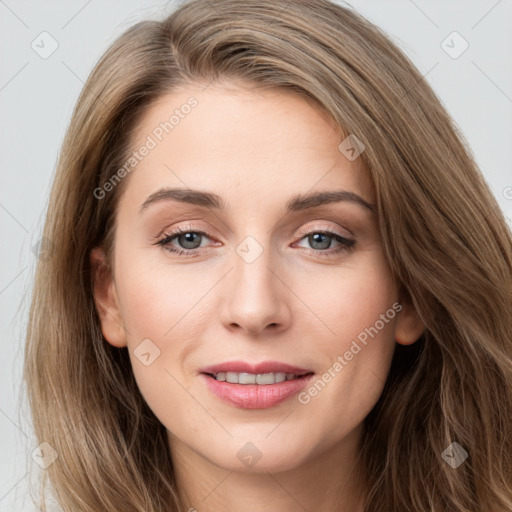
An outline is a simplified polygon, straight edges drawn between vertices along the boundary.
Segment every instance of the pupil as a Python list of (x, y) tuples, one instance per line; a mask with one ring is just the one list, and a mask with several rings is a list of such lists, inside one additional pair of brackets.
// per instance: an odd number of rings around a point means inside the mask
[(194, 242), (193, 238), (195, 237), (199, 237), (199, 235), (197, 233), (192, 232), (181, 235), (184, 239), (184, 247), (188, 249), (193, 249), (197, 247), (188, 247), (187, 244), (194, 244)]
[[(320, 249), (324, 249), (329, 248), (330, 242), (330, 237), (327, 235), (321, 233), (317, 233), (313, 235), (310, 235), (310, 242), (313, 247), (313, 248)], [(314, 243), (320, 243), (321, 247), (314, 247)], [(322, 245), (322, 236), (324, 240)]]

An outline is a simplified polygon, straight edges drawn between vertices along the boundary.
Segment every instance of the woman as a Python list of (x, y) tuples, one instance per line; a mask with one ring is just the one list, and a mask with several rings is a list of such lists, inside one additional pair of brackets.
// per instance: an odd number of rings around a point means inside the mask
[(259, 510), (362, 511), (504, 511), (512, 509), (512, 238), (502, 213), (450, 117), (414, 66), (379, 29), (354, 12), (324, 0), (290, 2), (284, 1), (192, 0), (163, 20), (138, 23), (115, 41), (92, 72), (79, 99), (62, 149), (43, 235), (60, 250), (38, 267), (27, 338), (25, 373), (36, 435), (45, 447), (44, 481), (48, 478), (62, 510), (177, 511)]

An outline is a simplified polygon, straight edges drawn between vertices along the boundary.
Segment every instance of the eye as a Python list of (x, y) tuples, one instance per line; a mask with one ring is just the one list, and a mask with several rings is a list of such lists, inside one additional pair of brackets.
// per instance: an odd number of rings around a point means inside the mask
[[(211, 240), (205, 232), (189, 228), (178, 228), (171, 232), (165, 234), (164, 238), (154, 244), (159, 245), (169, 252), (182, 256), (189, 257), (193, 257), (198, 255), (200, 249), (206, 247), (200, 243), (205, 239)], [(307, 250), (314, 255), (329, 256), (350, 250), (354, 246), (355, 241), (329, 229), (319, 229), (304, 233), (300, 241), (305, 240), (309, 243), (312, 248)], [(338, 243), (337, 247), (332, 248), (333, 243)], [(178, 247), (172, 244), (173, 240), (177, 243)]]
[[(192, 256), (197, 255), (197, 251), (201, 246), (201, 239), (205, 238), (209, 239), (205, 232), (188, 229), (178, 228), (177, 229), (164, 235), (166, 236), (154, 245), (159, 245), (169, 252), (179, 254), (177, 255)], [(175, 239), (179, 246), (177, 248), (171, 245), (171, 242)]]
[[(340, 234), (330, 230), (326, 229), (322, 230), (311, 231), (303, 236), (300, 240), (306, 240), (310, 245), (312, 247), (311, 252), (322, 256), (328, 256), (342, 252), (347, 251), (354, 246), (355, 240), (347, 238)], [(331, 247), (333, 241), (338, 243), (339, 245), (333, 249)]]

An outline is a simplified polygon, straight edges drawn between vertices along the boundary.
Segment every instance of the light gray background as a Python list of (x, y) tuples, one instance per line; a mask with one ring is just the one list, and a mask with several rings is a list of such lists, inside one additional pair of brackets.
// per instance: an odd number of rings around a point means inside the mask
[[(0, 0), (0, 116), (1, 122), (0, 151), (1, 158), (0, 175), (0, 322), (1, 342), (0, 363), (1, 382), (0, 405), (0, 512), (31, 511), (35, 509), (27, 495), (28, 482), (37, 478), (27, 473), (27, 464), (36, 445), (32, 434), (26, 405), (20, 409), (19, 400), (23, 395), (21, 384), (21, 369), (26, 318), (36, 259), (32, 249), (39, 239), (49, 191), (58, 153), (75, 101), (92, 67), (110, 43), (129, 26), (144, 18), (160, 19), (177, 4), (146, 0), (70, 1)], [(350, 4), (371, 21), (380, 26), (411, 58), (437, 93), (467, 139), (479, 164), (506, 214), (512, 219), (512, 0), (435, 1), (419, 0), (355, 0)], [(469, 43), (468, 49), (454, 60), (440, 45), (455, 30)], [(58, 43), (58, 49), (45, 60), (30, 47), (33, 41), (41, 46), (42, 31), (48, 32)], [(443, 44), (453, 46), (452, 53), (462, 47), (452, 36)]]

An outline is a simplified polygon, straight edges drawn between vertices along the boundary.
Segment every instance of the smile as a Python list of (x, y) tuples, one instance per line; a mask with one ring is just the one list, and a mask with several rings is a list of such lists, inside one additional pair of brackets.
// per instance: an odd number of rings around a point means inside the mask
[[(260, 374), (253, 374), (226, 372), (225, 376), (218, 374), (214, 375), (205, 373), (200, 374), (210, 392), (223, 401), (235, 407), (245, 409), (264, 409), (276, 406), (300, 392), (310, 381), (313, 377), (314, 373), (298, 376), (291, 374), (280, 373)], [(291, 378), (287, 379), (288, 374)]]
[(209, 374), (218, 381), (245, 385), (249, 384), (268, 385), (297, 379), (302, 376), (291, 373), (278, 372), (253, 374), (254, 373), (238, 372), (219, 372), (215, 374)]

